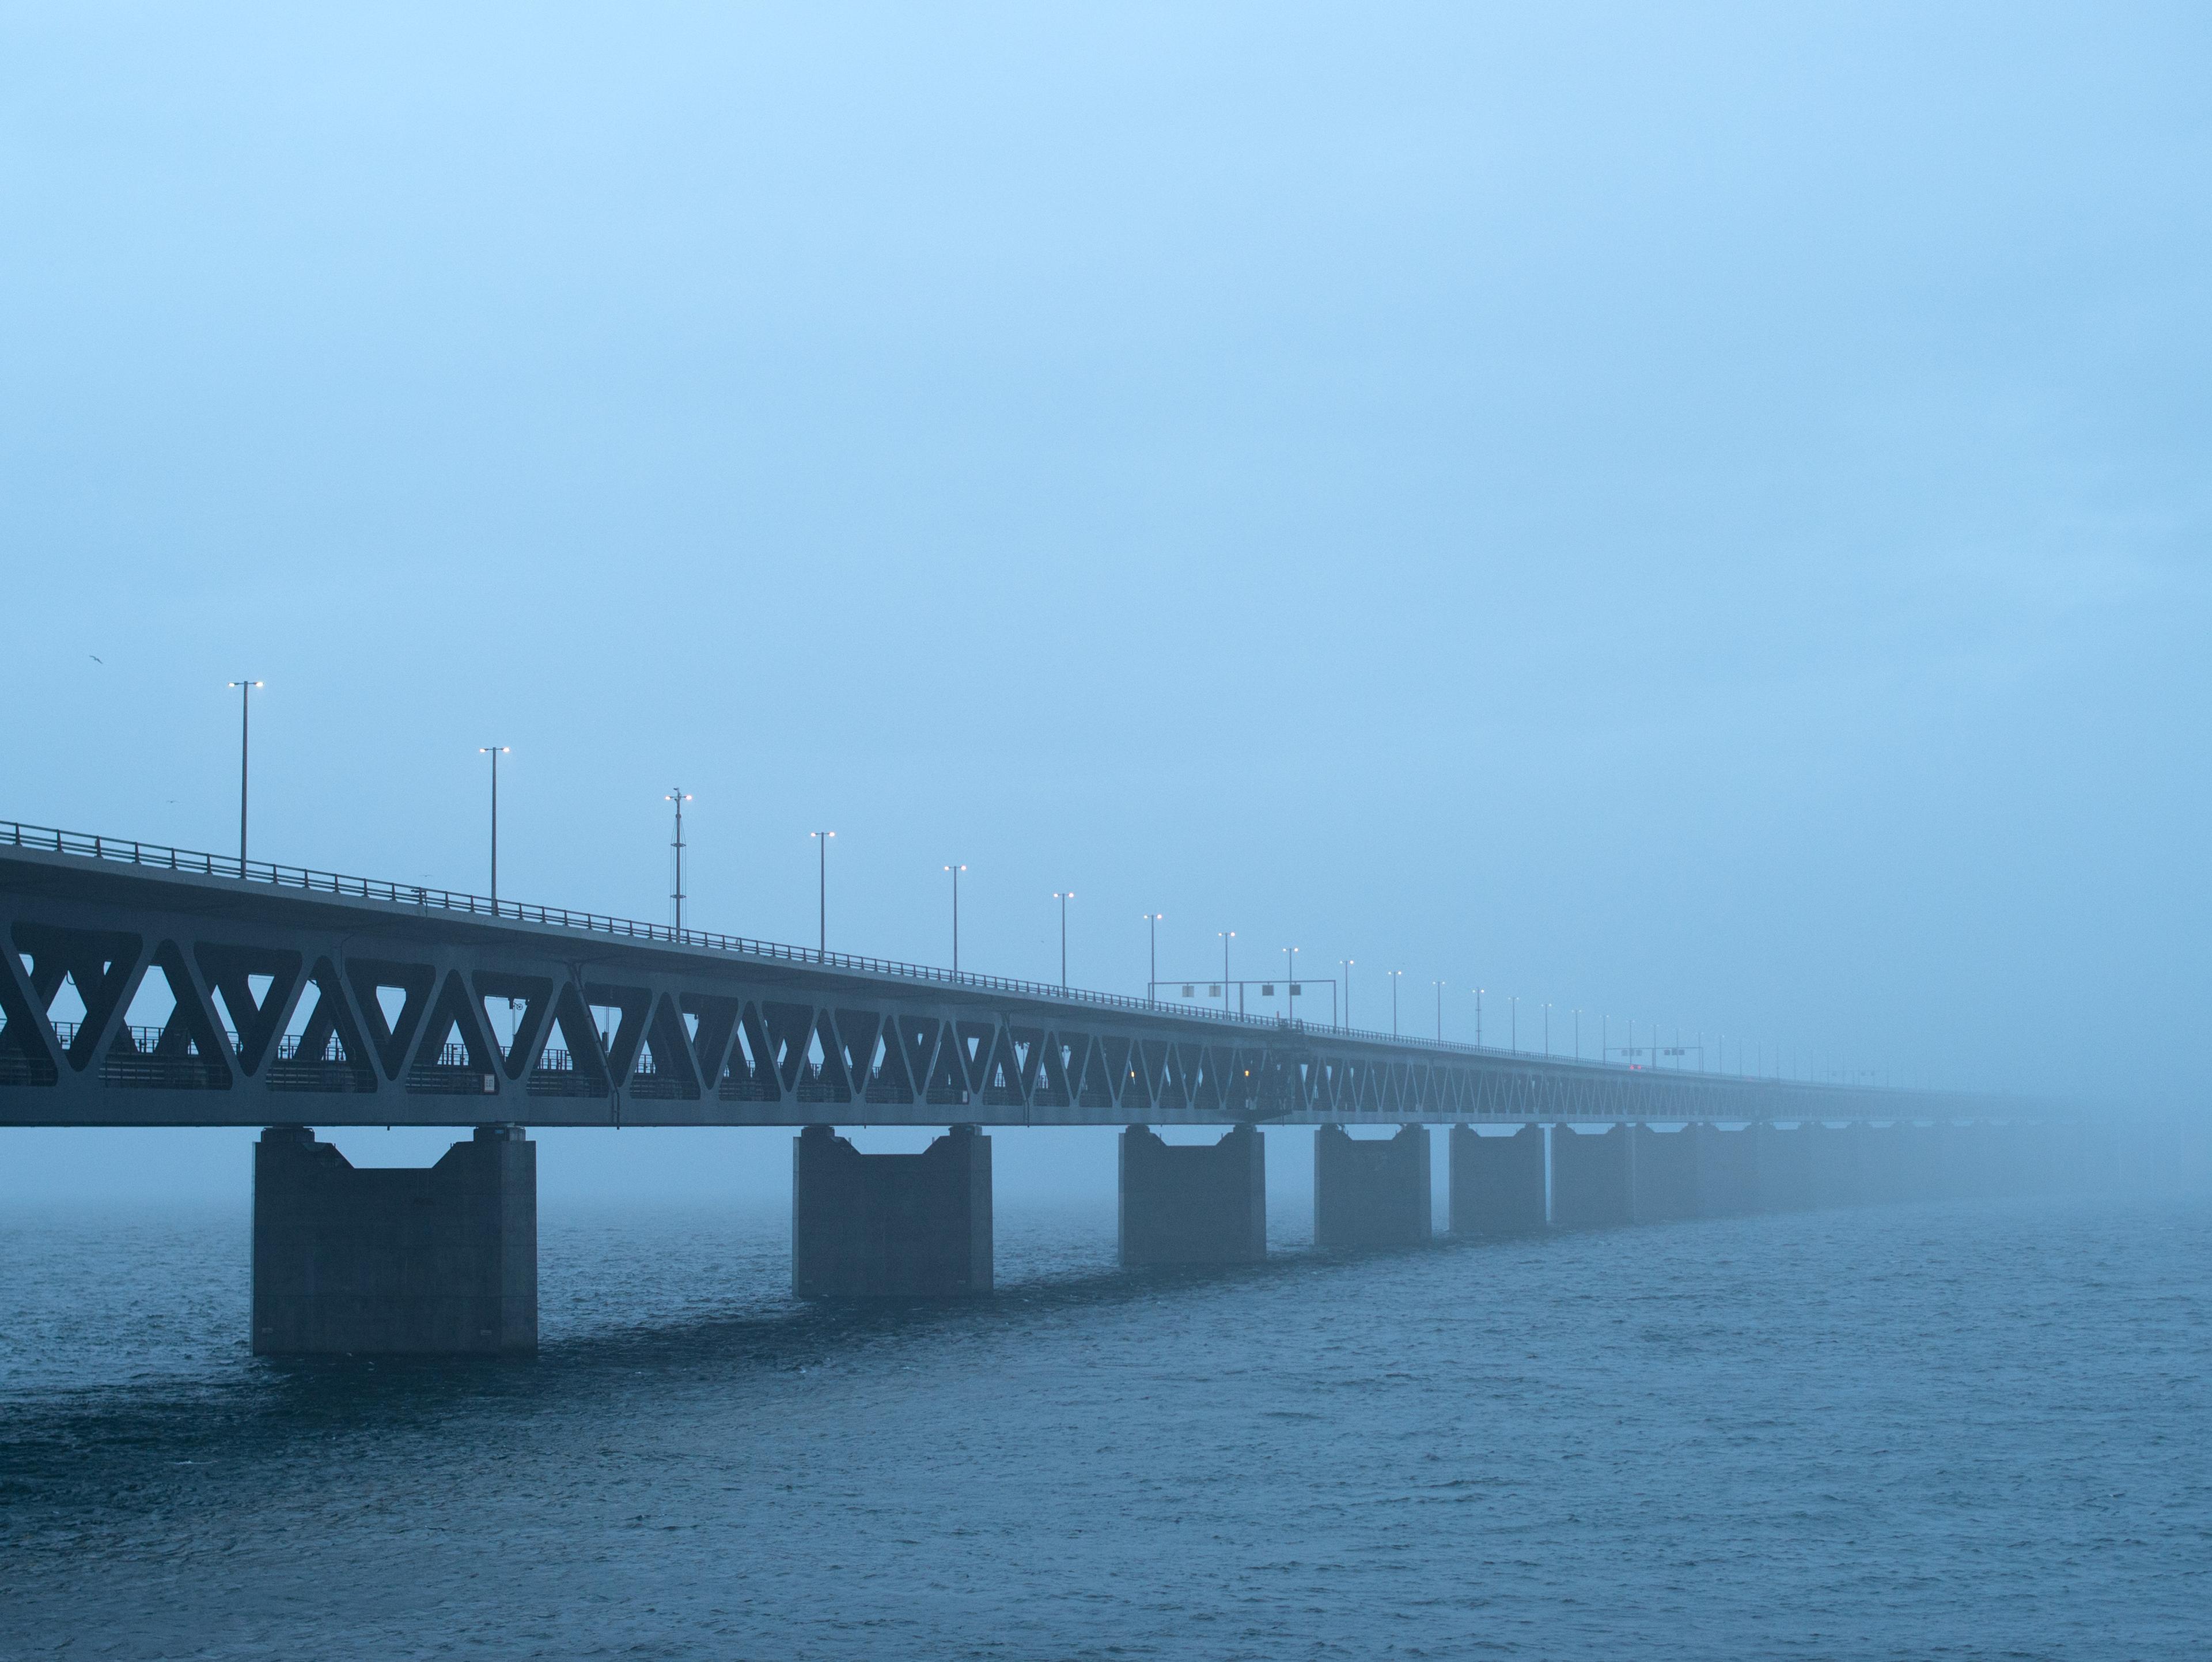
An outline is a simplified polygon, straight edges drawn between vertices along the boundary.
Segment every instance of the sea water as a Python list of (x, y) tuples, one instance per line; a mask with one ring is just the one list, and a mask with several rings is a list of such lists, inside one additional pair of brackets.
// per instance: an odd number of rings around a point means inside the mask
[(999, 1296), (964, 1304), (802, 1307), (789, 1299), (786, 1216), (698, 1206), (547, 1207), (541, 1226), (543, 1353), (525, 1362), (271, 1361), (246, 1353), (247, 1219), (237, 1210), (19, 1210), (0, 1225), (0, 1656), (332, 1658), (459, 1656), (681, 1658), (2201, 1658), (2212, 1653), (2212, 1209), (2201, 1201), (2100, 1199), (1966, 1202), (1692, 1222), (1337, 1258), (1301, 1248), (1294, 1216), (1266, 1266), (1199, 1274), (1119, 1271), (1110, 1206), (999, 1210)]

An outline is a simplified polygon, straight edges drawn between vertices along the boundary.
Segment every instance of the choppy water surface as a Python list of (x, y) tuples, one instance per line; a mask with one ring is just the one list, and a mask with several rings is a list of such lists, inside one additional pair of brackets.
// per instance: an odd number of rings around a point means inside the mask
[(2020, 1202), (1713, 1222), (1333, 1261), (1297, 1253), (1250, 1272), (1136, 1277), (1113, 1271), (1110, 1212), (1000, 1212), (1000, 1297), (977, 1307), (811, 1310), (790, 1304), (782, 1219), (680, 1210), (544, 1214), (544, 1354), (532, 1364), (270, 1364), (246, 1356), (243, 1214), (16, 1216), (0, 1227), (0, 1655), (377, 1658), (436, 1654), (686, 1657), (2200, 1657), (2212, 1650), (2212, 1397), (2206, 1382), (2212, 1216), (2201, 1204)]

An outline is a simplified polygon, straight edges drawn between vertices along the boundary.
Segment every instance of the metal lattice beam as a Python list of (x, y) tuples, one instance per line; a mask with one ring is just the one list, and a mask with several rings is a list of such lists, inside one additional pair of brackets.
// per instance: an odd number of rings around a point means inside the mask
[[(607, 919), (22, 828), (0, 828), (0, 1124), (629, 1125), (1297, 1123), (1828, 1120), (2021, 1117), (2047, 1111), (2017, 1101), (1630, 1069), (1171, 1009), (1127, 999)], [(142, 993), (167, 1006), (158, 1028), (127, 1019)], [(61, 1020), (68, 987), (82, 1013)]]

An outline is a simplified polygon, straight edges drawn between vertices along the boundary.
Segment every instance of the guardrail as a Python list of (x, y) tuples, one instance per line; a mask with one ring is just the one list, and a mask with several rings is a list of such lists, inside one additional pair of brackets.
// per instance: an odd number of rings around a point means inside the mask
[(793, 945), (444, 889), (350, 876), (0, 820), (0, 849), (10, 846), (167, 871), (240, 881), (491, 919), (571, 930), (626, 939), (945, 985), (1050, 1002), (1204, 1022), (1260, 1031), (1309, 1033), (1439, 1052), (1622, 1075), (1641, 1073), (1828, 1090), (1842, 1094), (1894, 1089), (1684, 1070), (1666, 1070), (1549, 1056), (1280, 1018), (1218, 1012), (1115, 994)]

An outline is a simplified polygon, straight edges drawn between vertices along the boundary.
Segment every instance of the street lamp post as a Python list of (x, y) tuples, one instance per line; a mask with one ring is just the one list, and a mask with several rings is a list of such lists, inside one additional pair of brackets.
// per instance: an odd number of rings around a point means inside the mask
[(1349, 971), (1355, 961), (1348, 959), (1340, 961), (1342, 990), (1342, 1027), (1348, 1032), (1352, 1026), (1349, 1000)]
[(1549, 1016), (1552, 1006), (1548, 1001), (1543, 1004), (1543, 1053), (1547, 1058), (1550, 1055), (1549, 1040)]
[(1475, 991), (1476, 1015), (1476, 1043), (1478, 1047), (1482, 1047), (1484, 1040), (1483, 1003), (1484, 989), (1479, 986)]
[(1147, 988), (1147, 1004), (1156, 1003), (1157, 972), (1157, 923), (1164, 919), (1164, 914), (1155, 913), (1143, 914), (1148, 925), (1150, 943), (1149, 975)]
[(1435, 989), (1436, 1008), (1436, 1040), (1440, 1044), (1442, 1040), (1441, 1022), (1441, 995), (1445, 985), (1442, 980), (1436, 980), (1431, 984)]
[(1394, 969), (1386, 973), (1391, 980), (1391, 994), (1392, 1034), (1395, 1040), (1399, 1034), (1399, 985), (1404, 972)]
[(942, 868), (952, 876), (952, 953), (951, 967), (956, 975), (958, 972), (959, 960), (959, 876), (968, 868), (963, 864), (948, 864)]
[(489, 895), (496, 916), (498, 895), (498, 770), (500, 755), (510, 753), (510, 747), (479, 747), (479, 752), (490, 757), (490, 807)]
[(674, 827), (672, 842), (672, 899), (673, 926), (680, 941), (683, 930), (684, 843), (683, 831), (684, 803), (694, 799), (678, 787), (672, 787), (663, 799), (674, 803)]
[(1517, 1053), (1517, 995), (1509, 995), (1509, 1020), (1510, 1047), (1514, 1053)]
[(1574, 1058), (1578, 1062), (1580, 1058), (1579, 1035), (1579, 1020), (1581, 1013), (1578, 1008), (1573, 1010), (1574, 1028)]
[(818, 901), (818, 955), (826, 960), (826, 853), (828, 841), (836, 834), (834, 831), (818, 830), (811, 832), (809, 835), (817, 840), (819, 851)]
[(1073, 897), (1073, 891), (1056, 891), (1053, 897), (1060, 902), (1060, 984), (1063, 992), (1067, 989), (1066, 913), (1066, 902)]
[(1285, 949), (1286, 963), (1285, 990), (1286, 1020), (1295, 1021), (1295, 1002), (1297, 986), (1295, 966), (1295, 955), (1299, 949), (1294, 946)]
[(240, 874), (243, 878), (247, 855), (248, 793), (248, 771), (250, 727), (250, 696), (252, 691), (264, 687), (264, 683), (258, 680), (241, 679), (226, 684), (241, 691), (241, 725)]

